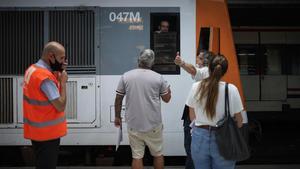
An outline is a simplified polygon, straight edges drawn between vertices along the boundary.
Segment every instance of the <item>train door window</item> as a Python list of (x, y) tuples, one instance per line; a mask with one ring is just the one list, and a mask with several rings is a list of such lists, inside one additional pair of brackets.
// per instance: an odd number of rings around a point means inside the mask
[[(279, 44), (264, 44), (260, 46), (262, 59), (262, 71), (263, 71), (260, 77), (261, 93), (261, 100), (269, 101), (272, 100), (285, 100), (287, 95), (287, 79), (286, 72), (284, 68), (284, 57), (285, 45)], [(276, 85), (276, 89), (275, 91), (272, 87), (275, 83)]]
[(179, 74), (180, 70), (179, 66), (175, 65), (174, 61), (176, 54), (176, 52), (180, 50), (180, 22), (179, 13), (151, 13), (150, 19), (151, 24), (150, 37), (150, 47), (154, 50), (155, 54), (155, 63), (152, 69), (157, 72), (163, 74)]
[(284, 47), (281, 45), (263, 45), (261, 46), (263, 57), (263, 70), (265, 75), (278, 75), (285, 74), (285, 72), (283, 68), (284, 64), (281, 63), (284, 63), (283, 57), (284, 51)]
[(239, 64), (240, 74), (243, 75), (257, 75), (259, 71), (258, 68), (258, 64), (260, 64), (256, 61), (258, 60), (257, 53), (257, 45), (236, 45), (237, 56)]
[(220, 28), (218, 27), (202, 27), (201, 26), (200, 31), (199, 41), (197, 49), (197, 54), (201, 53), (199, 52), (202, 51), (210, 51), (214, 53), (220, 53)]
[(300, 45), (288, 45), (286, 50), (288, 59), (287, 63), (288, 67), (287, 65), (288, 73), (290, 75), (300, 75), (300, 66), (299, 68), (300, 62)]
[(208, 27), (204, 27), (200, 29), (200, 33), (199, 44), (197, 51), (197, 53), (200, 53), (201, 50), (209, 51), (210, 34), (210, 28)]

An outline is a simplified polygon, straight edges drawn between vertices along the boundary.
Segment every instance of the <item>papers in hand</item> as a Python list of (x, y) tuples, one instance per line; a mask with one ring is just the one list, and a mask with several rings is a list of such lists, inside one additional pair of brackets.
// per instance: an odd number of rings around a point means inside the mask
[(116, 152), (118, 148), (123, 139), (122, 126), (121, 124), (119, 128), (118, 127), (117, 137), (116, 148)]

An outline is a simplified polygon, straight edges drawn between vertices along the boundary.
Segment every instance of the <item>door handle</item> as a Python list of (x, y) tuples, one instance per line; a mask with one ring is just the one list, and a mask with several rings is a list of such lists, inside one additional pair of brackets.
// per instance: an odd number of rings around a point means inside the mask
[(83, 85), (82, 87), (81, 85), (81, 89), (88, 89), (88, 86)]

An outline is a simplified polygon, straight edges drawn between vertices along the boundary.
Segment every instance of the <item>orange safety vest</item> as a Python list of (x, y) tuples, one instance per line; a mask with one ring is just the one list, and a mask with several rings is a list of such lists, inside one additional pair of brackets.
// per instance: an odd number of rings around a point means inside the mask
[(59, 89), (59, 84), (54, 74), (46, 69), (39, 67), (35, 65), (31, 65), (26, 71), (24, 76), (23, 97), (23, 109), (24, 131), (24, 138), (33, 140), (38, 141), (43, 141), (56, 139), (61, 137), (65, 135), (67, 130), (66, 121), (64, 112), (58, 112), (48, 99), (46, 95), (41, 91), (41, 84), (45, 79), (49, 79), (53, 81)]

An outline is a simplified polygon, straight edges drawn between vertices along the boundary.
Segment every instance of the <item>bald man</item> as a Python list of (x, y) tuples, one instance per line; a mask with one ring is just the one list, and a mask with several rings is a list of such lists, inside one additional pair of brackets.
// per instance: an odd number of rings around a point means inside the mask
[(37, 63), (33, 64), (26, 70), (24, 78), (23, 95), (23, 106), (24, 128), (24, 138), (31, 140), (35, 154), (36, 164), (36, 169), (54, 169), (56, 168), (58, 153), (59, 152), (60, 138), (66, 135), (67, 131), (66, 121), (64, 112), (66, 105), (66, 83), (68, 79), (67, 71), (65, 71), (66, 65), (65, 49), (59, 42), (50, 42), (45, 45), (41, 58)]

